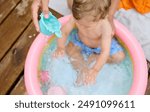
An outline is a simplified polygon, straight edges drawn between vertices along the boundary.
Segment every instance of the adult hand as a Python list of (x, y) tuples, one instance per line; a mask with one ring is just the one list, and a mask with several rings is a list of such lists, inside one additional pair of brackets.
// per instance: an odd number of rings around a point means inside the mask
[(32, 12), (32, 16), (35, 27), (37, 32), (41, 31), (40, 30), (38, 20), (38, 12), (41, 7), (43, 13), (44, 13), (45, 18), (48, 18), (48, 16), (49, 11), (48, 6), (49, 0), (33, 0), (32, 7), (31, 6)]

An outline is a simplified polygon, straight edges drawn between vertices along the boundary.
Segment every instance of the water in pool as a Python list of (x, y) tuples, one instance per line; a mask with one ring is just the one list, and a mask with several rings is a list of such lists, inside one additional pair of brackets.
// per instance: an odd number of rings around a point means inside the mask
[(125, 60), (118, 64), (105, 64), (101, 70), (100, 71), (98, 76), (97, 77), (96, 82), (94, 85), (84, 86), (76, 86), (75, 82), (77, 77), (77, 72), (73, 68), (68, 57), (69, 56), (60, 57), (56, 59), (54, 58), (52, 58), (52, 54), (56, 48), (56, 39), (54, 39), (52, 43), (46, 48), (43, 54), (40, 69), (42, 71), (47, 71), (48, 74), (50, 78), (50, 80), (43, 84), (42, 84), (41, 88), (43, 92), (43, 94), (47, 94), (48, 89), (54, 86), (60, 87), (69, 95), (117, 95), (128, 94), (129, 91), (132, 83), (132, 64), (128, 53), (125, 50), (126, 56)]

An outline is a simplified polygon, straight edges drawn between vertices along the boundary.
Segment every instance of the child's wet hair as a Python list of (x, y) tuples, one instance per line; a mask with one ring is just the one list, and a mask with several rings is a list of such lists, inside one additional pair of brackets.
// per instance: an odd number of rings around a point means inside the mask
[(111, 3), (111, 0), (73, 0), (72, 12), (75, 19), (79, 20), (82, 19), (82, 18), (87, 16), (90, 15), (94, 17), (93, 21), (97, 21), (101, 19), (104, 19), (108, 14)]

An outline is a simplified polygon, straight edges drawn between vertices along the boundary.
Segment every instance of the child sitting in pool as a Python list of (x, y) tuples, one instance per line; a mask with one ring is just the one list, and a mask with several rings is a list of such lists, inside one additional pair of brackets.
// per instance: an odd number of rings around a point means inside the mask
[[(122, 48), (117, 41), (117, 40), (112, 37), (112, 29), (110, 24), (108, 20), (108, 12), (111, 4), (111, 0), (74, 0), (73, 2), (72, 11), (72, 15), (69, 20), (62, 28), (62, 38), (57, 39), (57, 48), (54, 54), (55, 57), (62, 56), (66, 53), (70, 58), (73, 66), (79, 73), (77, 77), (77, 84), (81, 84), (81, 83), (85, 85), (92, 84), (94, 83), (98, 74), (100, 70), (106, 62), (113, 63), (117, 63), (123, 60), (125, 56), (125, 55)], [(68, 35), (71, 33), (72, 40), (69, 42), (67, 46), (65, 46)], [(73, 30), (76, 25), (77, 31), (76, 33), (72, 33), (71, 32)], [(92, 63), (95, 60), (94, 66), (90, 67), (88, 65)], [(84, 55), (88, 57), (88, 61), (85, 61)]]

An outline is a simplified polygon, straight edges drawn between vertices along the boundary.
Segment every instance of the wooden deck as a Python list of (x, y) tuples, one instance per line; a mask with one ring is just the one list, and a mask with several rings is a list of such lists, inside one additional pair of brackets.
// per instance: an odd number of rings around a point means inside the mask
[[(4, 94), (11, 95), (21, 95), (26, 94), (23, 75), (24, 77), (24, 65), (26, 56), (30, 46), (34, 40), (37, 34), (34, 27), (31, 17), (31, 11), (30, 7), (31, 7), (32, 0), (25, 0), (27, 1), (21, 0), (0, 0), (0, 95), (6, 95)], [(58, 13), (50, 9), (53, 14), (58, 18), (62, 16)], [(150, 78), (149, 81), (146, 94), (150, 94)]]

